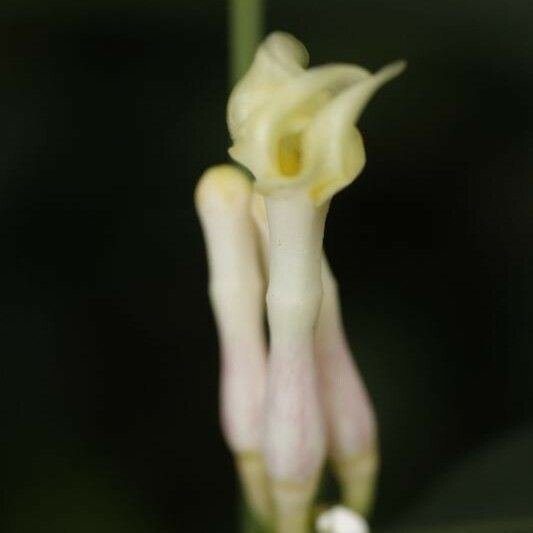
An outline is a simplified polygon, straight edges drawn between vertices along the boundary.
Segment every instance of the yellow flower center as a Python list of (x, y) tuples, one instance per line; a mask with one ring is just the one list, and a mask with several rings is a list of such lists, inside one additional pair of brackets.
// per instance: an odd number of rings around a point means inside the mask
[(278, 144), (278, 162), (281, 173), (284, 177), (293, 178), (299, 174), (301, 169), (302, 155), (301, 143), (302, 137), (302, 132), (288, 134), (283, 137)]

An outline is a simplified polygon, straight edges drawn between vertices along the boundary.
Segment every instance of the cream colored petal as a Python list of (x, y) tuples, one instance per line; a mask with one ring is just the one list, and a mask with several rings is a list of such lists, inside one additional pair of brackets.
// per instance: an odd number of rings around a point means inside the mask
[[(300, 176), (298, 165), (293, 173), (284, 172), (282, 157), (280, 160), (280, 149), (291, 136), (298, 136), (315, 116), (328, 102), (331, 98), (348, 87), (369, 77), (368, 71), (355, 65), (334, 64), (312, 68), (284, 84), (282, 90), (271, 95), (270, 100), (258, 110), (244, 123), (229, 152), (234, 159), (245, 166), (256, 176), (261, 193), (268, 194), (277, 189), (292, 188)], [(296, 139), (295, 151), (297, 156), (300, 148)]]
[(309, 58), (308, 53), (303, 44), (290, 34), (282, 32), (274, 32), (267, 37), (257, 50), (252, 66), (242, 80), (237, 84), (230, 97), (227, 110), (227, 119), (231, 137), (237, 135), (244, 121), (258, 108), (265, 103), (280, 86), (290, 79), (301, 74), (307, 65)]
[(384, 84), (400, 74), (405, 68), (405, 62), (396, 62), (385, 67), (373, 75), (362, 80), (339, 94), (319, 111), (305, 132), (302, 144), (305, 172), (316, 177), (313, 181), (309, 191), (312, 200), (318, 205), (330, 198), (337, 192), (348, 185), (358, 176), (365, 164), (365, 154), (361, 135), (354, 126), (373, 94)]
[(300, 41), (290, 34), (285, 32), (272, 32), (265, 40), (258, 50), (258, 57), (265, 65), (270, 65), (270, 72), (267, 74), (275, 74), (291, 76), (299, 74), (303, 68), (307, 67), (309, 60), (309, 55), (305, 47)]

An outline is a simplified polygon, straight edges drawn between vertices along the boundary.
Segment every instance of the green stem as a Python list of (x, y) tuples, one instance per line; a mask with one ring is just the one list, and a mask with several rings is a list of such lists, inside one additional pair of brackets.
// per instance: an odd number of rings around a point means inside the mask
[(260, 523), (257, 519), (251, 512), (243, 498), (241, 498), (240, 507), (240, 529), (241, 533), (274, 533), (269, 525)]
[(263, 35), (264, 31), (264, 24), (265, 0), (229, 0), (229, 5), (230, 9), (229, 16), (230, 73), (231, 87), (244, 75), (251, 63), (257, 46)]

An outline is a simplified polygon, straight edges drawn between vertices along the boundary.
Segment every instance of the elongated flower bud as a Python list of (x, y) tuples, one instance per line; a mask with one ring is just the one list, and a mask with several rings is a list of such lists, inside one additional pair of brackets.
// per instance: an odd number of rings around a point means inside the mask
[(222, 165), (208, 170), (199, 181), (195, 195), (195, 203), (204, 233), (209, 267), (209, 293), (218, 330), (221, 358), (220, 391), (220, 408), (222, 429), (229, 447), (236, 455), (237, 465), (249, 503), (254, 511), (264, 519), (268, 513), (268, 498), (263, 463), (261, 456), (264, 396), (266, 376), (266, 348), (263, 322), (264, 312), (264, 283), (261, 271), (255, 232), (250, 212), (251, 185), (243, 172), (228, 165)]
[(371, 509), (378, 466), (378, 456), (375, 415), (366, 388), (360, 375), (350, 350), (343, 326), (337, 284), (325, 257), (322, 272), (323, 296), (316, 334), (316, 346), (322, 398), (327, 419), (329, 455), (333, 461), (342, 491), (344, 504), (360, 514), (367, 514)]

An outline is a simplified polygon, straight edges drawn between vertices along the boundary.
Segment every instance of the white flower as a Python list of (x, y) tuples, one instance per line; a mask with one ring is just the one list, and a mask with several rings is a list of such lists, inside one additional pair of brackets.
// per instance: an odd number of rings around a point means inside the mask
[(258, 191), (266, 195), (277, 195), (296, 189), (305, 189), (316, 206), (324, 203), (358, 176), (365, 164), (365, 154), (360, 133), (354, 126), (372, 95), (385, 83), (400, 74), (406, 66), (404, 62), (391, 63), (374, 74), (357, 65), (333, 64), (306, 69), (309, 57), (303, 45), (289, 34), (278, 32), (271, 34), (259, 48), (250, 70), (233, 91), (228, 106), (228, 124), (233, 143), (229, 151), (231, 156), (250, 170), (257, 180)]
[[(265, 197), (269, 239), (268, 286), (266, 300), (270, 340), (264, 416), (263, 452), (275, 511), (275, 525), (279, 533), (301, 533), (308, 530), (309, 518), (326, 453), (326, 430), (317, 365), (316, 325), (319, 318), (322, 298), (322, 244), (325, 223), (331, 197), (354, 180), (364, 167), (365, 157), (361, 136), (355, 125), (368, 101), (379, 87), (399, 74), (405, 67), (404, 62), (393, 63), (374, 74), (356, 65), (335, 64), (307, 69), (308, 55), (303, 45), (291, 35), (273, 32), (260, 46), (250, 70), (234, 89), (228, 104), (228, 124), (233, 143), (229, 154), (254, 174), (256, 190)], [(359, 451), (363, 442), (356, 427), (353, 433), (342, 428), (334, 448)], [(330, 353), (331, 346), (338, 343), (339, 337), (322, 335), (321, 350)], [(345, 524), (335, 513), (323, 519), (322, 524)], [(330, 531), (358, 533), (363, 529), (349, 530), (336, 528)], [(322, 319), (330, 321), (332, 314), (325, 312)], [(336, 396), (329, 404), (339, 403)]]

